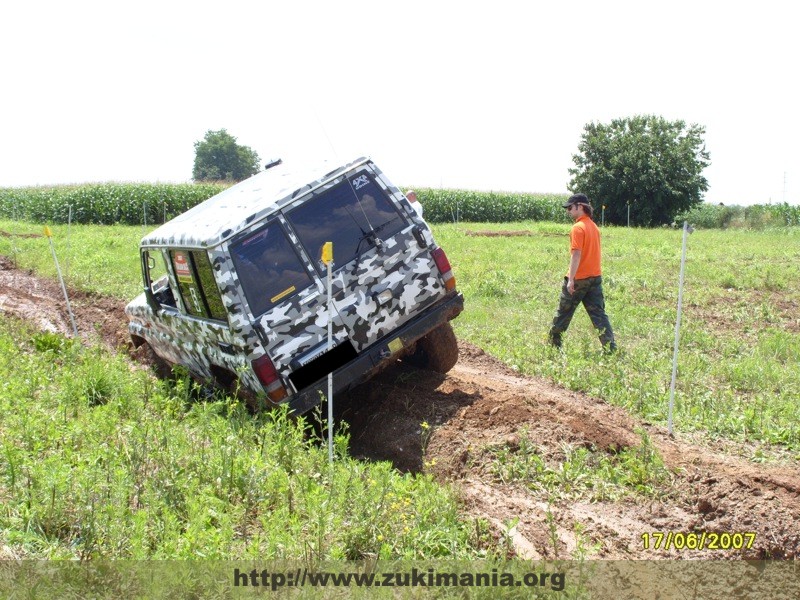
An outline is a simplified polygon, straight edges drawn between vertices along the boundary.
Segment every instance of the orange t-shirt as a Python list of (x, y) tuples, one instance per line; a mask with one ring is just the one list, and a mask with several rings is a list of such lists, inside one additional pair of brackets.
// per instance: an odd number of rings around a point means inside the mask
[(575, 280), (584, 279), (601, 275), (601, 258), (600, 235), (599, 231), (596, 225), (589, 217), (584, 215), (573, 225), (570, 235), (570, 250), (581, 250), (581, 259), (576, 273)]

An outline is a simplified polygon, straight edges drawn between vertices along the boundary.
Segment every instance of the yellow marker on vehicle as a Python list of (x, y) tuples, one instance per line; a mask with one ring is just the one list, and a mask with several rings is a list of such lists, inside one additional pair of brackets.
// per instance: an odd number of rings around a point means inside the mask
[(291, 286), (270, 299), (270, 303), (274, 303), (293, 292), (296, 290), (296, 286)]
[(397, 338), (388, 343), (388, 348), (393, 354), (399, 352), (403, 347), (403, 341), (399, 338)]
[(333, 242), (327, 242), (323, 245), (322, 250), (321, 259), (324, 264), (329, 265), (333, 260)]

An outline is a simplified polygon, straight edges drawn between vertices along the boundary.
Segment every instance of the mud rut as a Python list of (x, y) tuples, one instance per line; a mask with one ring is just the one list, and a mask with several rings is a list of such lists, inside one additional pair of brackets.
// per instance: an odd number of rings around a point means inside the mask
[[(510, 553), (529, 558), (569, 558), (578, 548), (600, 545), (594, 557), (610, 559), (699, 558), (800, 558), (800, 467), (795, 462), (756, 464), (717, 447), (668, 436), (665, 429), (644, 422), (596, 398), (569, 391), (539, 379), (522, 377), (476, 347), (460, 340), (459, 362), (446, 377), (399, 364), (335, 403), (339, 417), (350, 425), (352, 455), (367, 460), (389, 460), (402, 472), (428, 472), (456, 489), (465, 518), (485, 518), (495, 538), (506, 540)], [(503, 485), (493, 473), (488, 447), (515, 452), (525, 431), (545, 459), (560, 456), (566, 443), (611, 452), (641, 444), (637, 430), (645, 430), (675, 478), (663, 496), (655, 499), (630, 496), (611, 502), (575, 501), (535, 493), (520, 485)], [(0, 257), (0, 313), (23, 319), (42, 330), (71, 334), (71, 326), (58, 283), (15, 268), (9, 258)], [(130, 352), (122, 300), (71, 290), (70, 298), (79, 332), (85, 343), (102, 343), (111, 350)], [(745, 551), (644, 550), (641, 535), (661, 531), (755, 532), (753, 548)], [(576, 523), (582, 524), (583, 532), (576, 536)]]

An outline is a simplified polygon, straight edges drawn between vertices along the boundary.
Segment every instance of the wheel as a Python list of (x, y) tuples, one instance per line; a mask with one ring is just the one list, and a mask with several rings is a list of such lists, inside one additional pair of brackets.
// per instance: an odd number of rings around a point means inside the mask
[(415, 352), (406, 359), (409, 363), (422, 368), (435, 371), (443, 374), (448, 372), (456, 364), (458, 357), (458, 350), (457, 339), (449, 322), (441, 325), (419, 340)]
[(150, 344), (146, 342), (135, 351), (139, 361), (146, 365), (150, 366), (158, 377), (164, 379), (169, 379), (172, 375), (172, 366), (169, 362), (157, 355)]

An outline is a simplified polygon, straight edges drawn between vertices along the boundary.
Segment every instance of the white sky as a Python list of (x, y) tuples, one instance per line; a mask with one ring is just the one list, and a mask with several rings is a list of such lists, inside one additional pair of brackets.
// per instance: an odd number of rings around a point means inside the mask
[(372, 156), (396, 185), (538, 192), (565, 192), (584, 125), (646, 113), (703, 125), (712, 164), (704, 173), (709, 182), (707, 201), (744, 204), (788, 201), (800, 205), (800, 119), (798, 115), (798, 21), (789, 1), (723, 2), (696, 0), (543, 2), (519, 0), (387, 0), (135, 1), (5, 1), (0, 8), (0, 187), (103, 181), (189, 181), (197, 142), (208, 130), (225, 129), (262, 158), (347, 160), (363, 155)]

